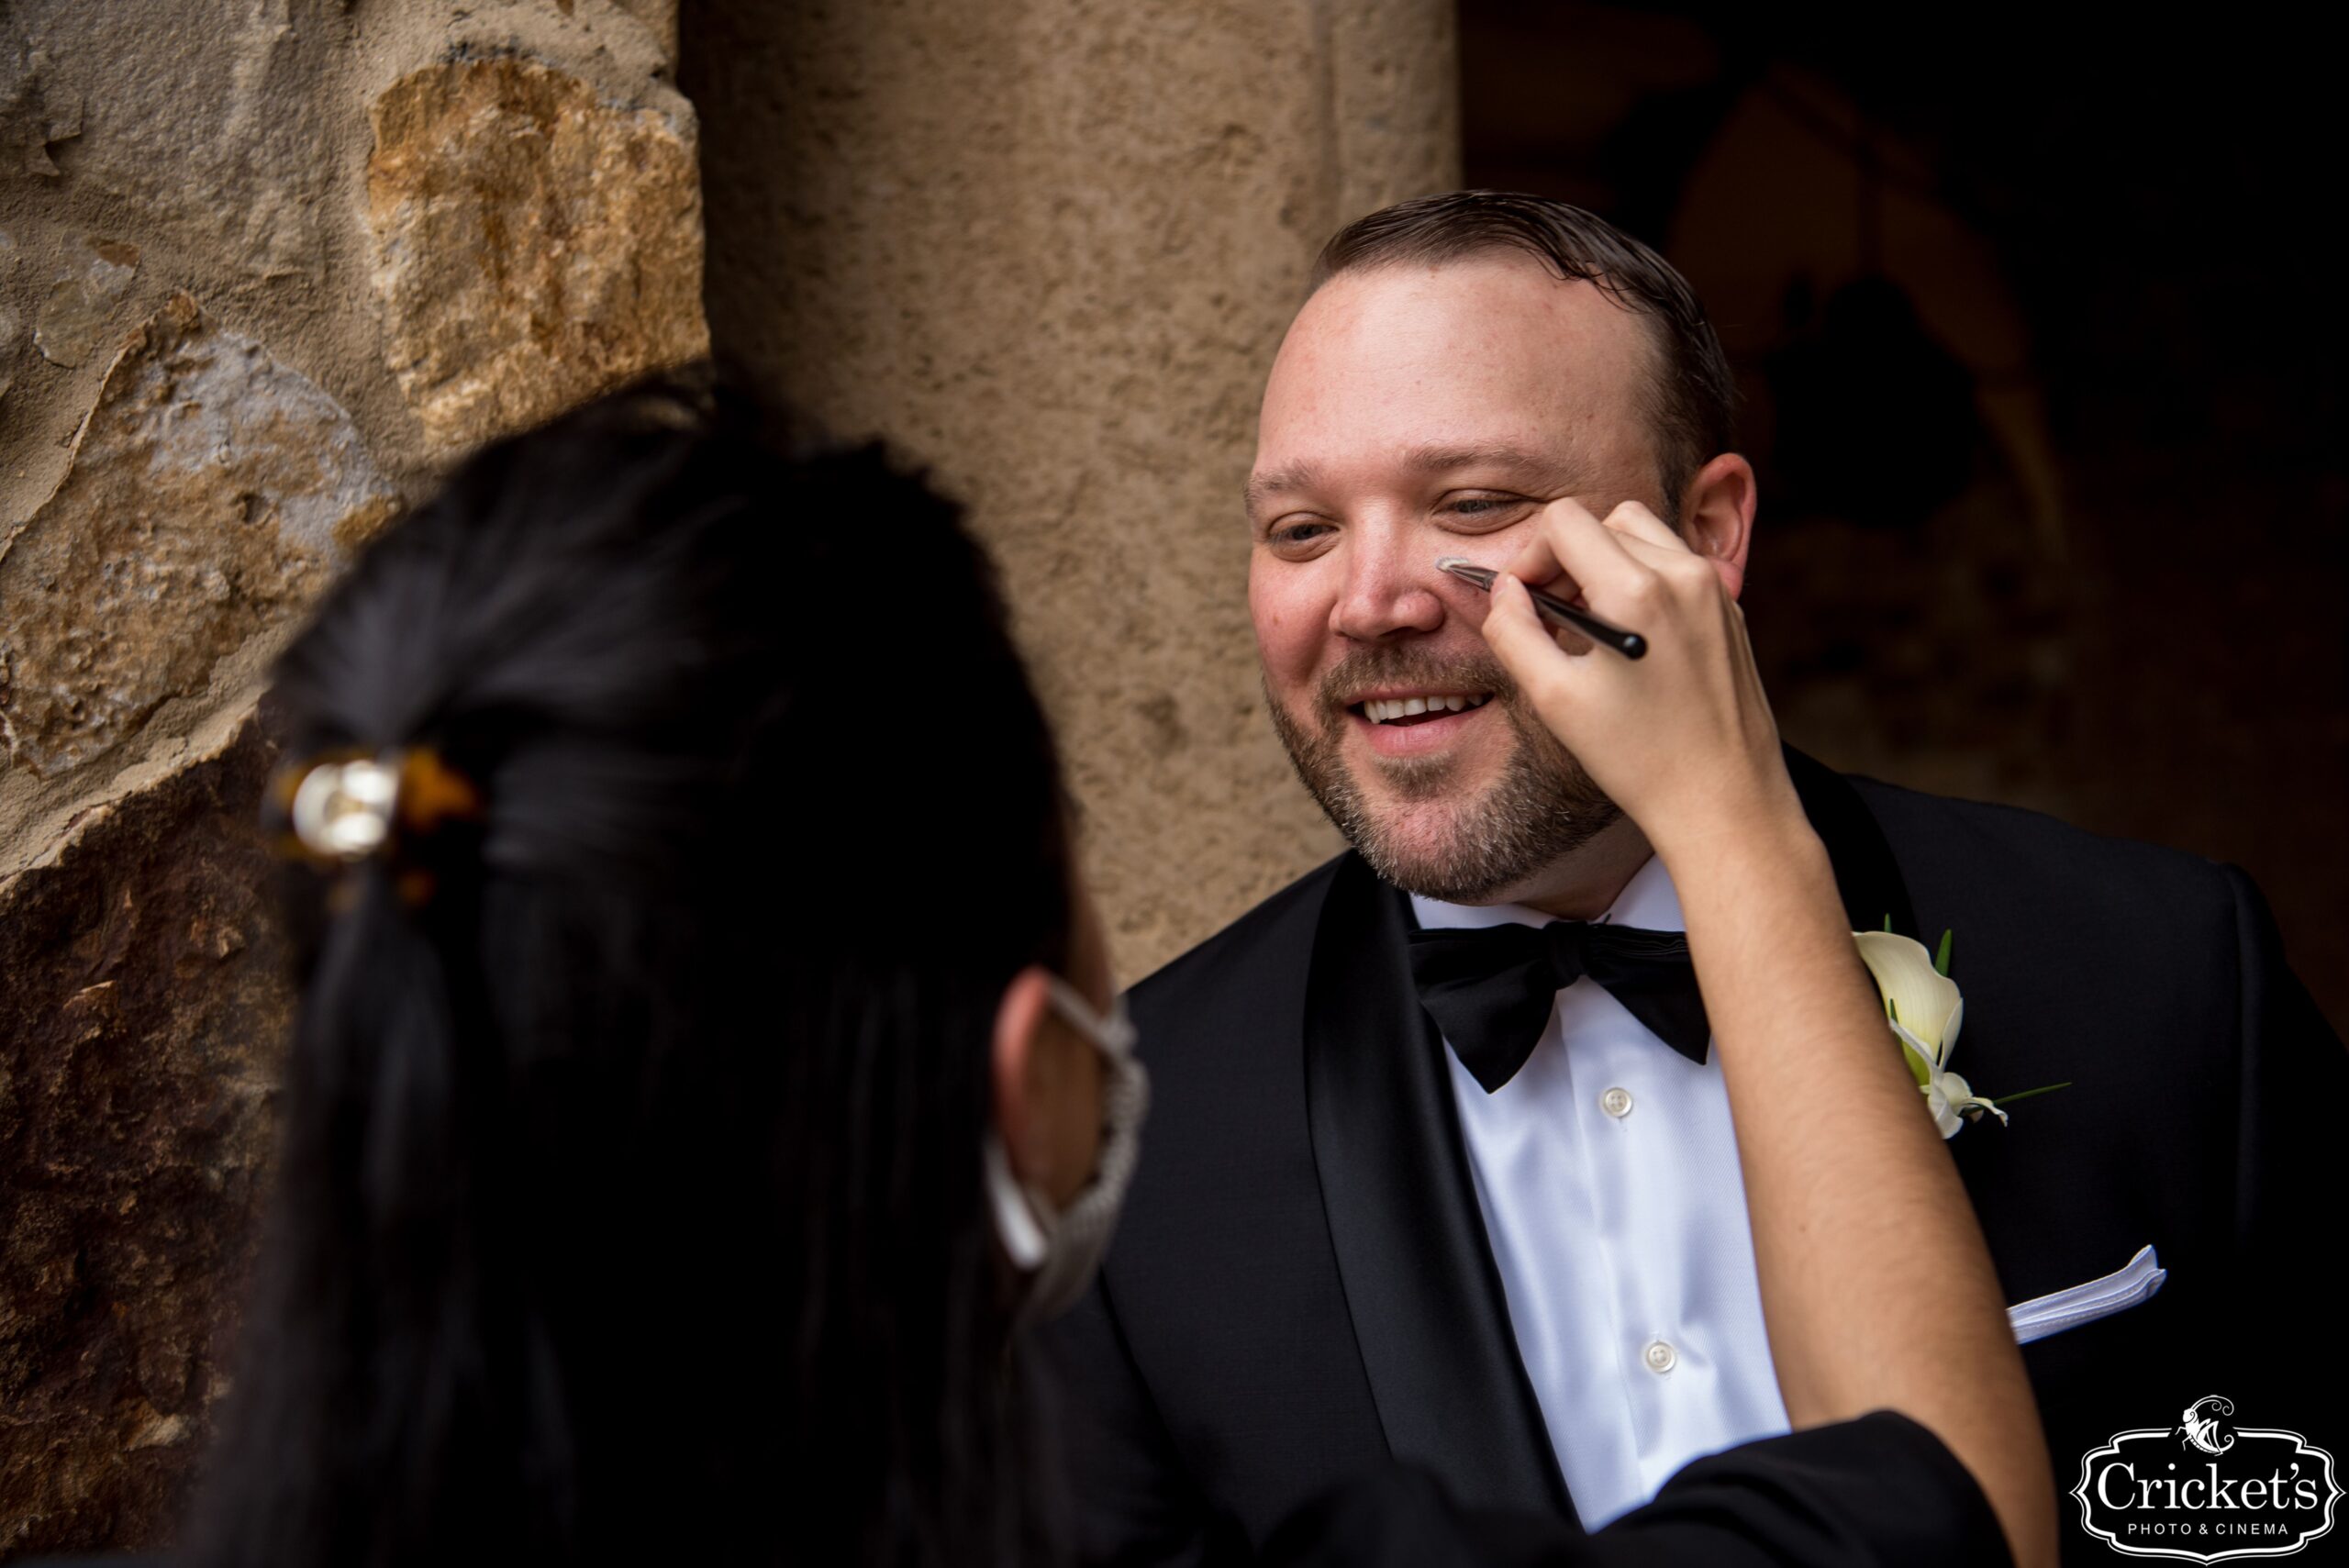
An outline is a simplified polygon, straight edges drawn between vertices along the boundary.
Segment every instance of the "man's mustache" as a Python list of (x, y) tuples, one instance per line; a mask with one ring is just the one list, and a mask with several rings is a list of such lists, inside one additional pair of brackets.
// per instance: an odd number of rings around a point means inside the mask
[(1442, 655), (1424, 650), (1403, 648), (1369, 648), (1346, 655), (1324, 673), (1317, 686), (1317, 700), (1324, 719), (1334, 725), (1363, 692), (1384, 686), (1408, 686), (1430, 690), (1490, 693), (1494, 699), (1508, 705), (1517, 696), (1517, 687), (1506, 671), (1489, 652)]

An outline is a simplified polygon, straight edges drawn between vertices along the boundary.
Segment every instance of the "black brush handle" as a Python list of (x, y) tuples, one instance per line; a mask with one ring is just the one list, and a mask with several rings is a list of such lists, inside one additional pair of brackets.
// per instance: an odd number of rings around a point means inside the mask
[[(1644, 638), (1637, 632), (1618, 628), (1558, 597), (1529, 587), (1528, 592), (1538, 611), (1547, 619), (1573, 628), (1629, 659), (1641, 659), (1648, 649)], [(1497, 573), (1494, 569), (1477, 566), (1461, 558), (1442, 558), (1436, 562), (1439, 569), (1489, 594)]]

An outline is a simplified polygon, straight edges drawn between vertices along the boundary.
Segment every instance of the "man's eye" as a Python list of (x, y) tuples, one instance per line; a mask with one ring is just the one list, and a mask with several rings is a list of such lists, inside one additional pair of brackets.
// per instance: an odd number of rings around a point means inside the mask
[(1269, 542), (1278, 545), (1301, 544), (1311, 540), (1329, 529), (1331, 525), (1319, 521), (1305, 521), (1276, 526), (1268, 535)]
[(1522, 497), (1500, 496), (1474, 496), (1456, 498), (1445, 504), (1443, 510), (1454, 516), (1471, 518), (1485, 518), (1532, 505)]

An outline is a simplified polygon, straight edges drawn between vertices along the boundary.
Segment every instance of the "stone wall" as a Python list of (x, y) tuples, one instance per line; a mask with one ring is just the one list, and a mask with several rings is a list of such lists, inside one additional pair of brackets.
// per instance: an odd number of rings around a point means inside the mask
[(134, 8), (57, 0), (0, 0), (0, 1552), (160, 1543), (225, 1382), (226, 1327), (270, 1157), (270, 1103), (289, 1005), (251, 826), (273, 751), (253, 714), (268, 661), (357, 548), (421, 494), (451, 455), (635, 374), (706, 350), (696, 115), (672, 83), (677, 39), (671, 0), (161, 0)]
[[(1338, 842), (1291, 774), (1263, 712), (1244, 593), (1249, 543), (1241, 503), (1263, 381), (1320, 243), (1344, 221), (1393, 201), (1458, 183), (1453, 9), (1448, 0), (886, 0), (770, 6), (685, 0), (683, 81), (704, 115), (712, 330), (762, 378), (845, 435), (884, 432), (963, 501), (1003, 566), (1014, 613), (1085, 810), (1085, 854), (1123, 979), (1142, 975), (1333, 851)], [(953, 886), (951, 846), (941, 846), (940, 897), (985, 899), (985, 890)]]

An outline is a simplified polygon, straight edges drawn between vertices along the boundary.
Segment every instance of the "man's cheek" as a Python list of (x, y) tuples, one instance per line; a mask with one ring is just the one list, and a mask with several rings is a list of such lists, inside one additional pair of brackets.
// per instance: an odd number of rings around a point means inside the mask
[(1282, 610), (1268, 607), (1256, 616), (1254, 628), (1260, 660), (1275, 679), (1289, 685), (1297, 684), (1308, 674), (1311, 657), (1309, 640), (1296, 636), (1293, 617)]
[(1308, 711), (1318, 706), (1319, 679), (1309, 650), (1290, 647), (1279, 639), (1259, 636), (1260, 661), (1269, 684), (1294, 711)]

